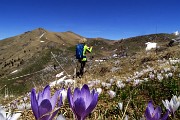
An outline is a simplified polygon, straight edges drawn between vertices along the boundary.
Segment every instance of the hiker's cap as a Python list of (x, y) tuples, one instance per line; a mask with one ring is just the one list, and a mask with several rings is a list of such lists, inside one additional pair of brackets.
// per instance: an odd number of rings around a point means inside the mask
[(81, 38), (79, 42), (82, 43), (86, 43), (87, 41), (87, 39), (86, 38), (82, 38), (82, 40)]

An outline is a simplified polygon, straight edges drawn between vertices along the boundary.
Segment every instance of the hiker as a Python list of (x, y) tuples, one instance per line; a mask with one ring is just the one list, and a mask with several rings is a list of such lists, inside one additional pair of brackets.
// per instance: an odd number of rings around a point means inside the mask
[(175, 42), (175, 39), (174, 39), (170, 40), (170, 42), (168, 44), (169, 47), (172, 47), (174, 42)]
[(78, 63), (80, 63), (80, 67), (79, 71), (76, 72), (76, 76), (78, 77), (82, 77), (84, 72), (84, 68), (87, 61), (86, 53), (88, 52), (91, 53), (92, 52), (92, 48), (94, 47), (90, 46), (92, 47), (88, 47), (86, 43), (87, 41), (87, 39), (86, 38), (82, 38), (79, 42), (79, 43), (76, 47), (76, 59), (78, 59)]

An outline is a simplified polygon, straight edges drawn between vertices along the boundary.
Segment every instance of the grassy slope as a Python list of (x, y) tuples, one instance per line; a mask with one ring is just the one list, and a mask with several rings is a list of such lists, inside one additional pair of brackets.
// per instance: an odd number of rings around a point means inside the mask
[[(87, 83), (88, 80), (98, 79), (106, 81), (115, 76), (119, 79), (125, 80), (125, 77), (128, 76), (134, 72), (142, 70), (144, 65), (156, 66), (156, 60), (161, 59), (167, 59), (171, 57), (174, 58), (179, 58), (180, 54), (179, 47), (175, 46), (171, 48), (167, 48), (163, 50), (160, 50), (156, 55), (154, 52), (147, 54), (143, 51), (145, 47), (143, 44), (149, 40), (143, 40), (148, 37), (146, 36), (143, 37), (131, 38), (127, 40), (119, 41), (114, 43), (114, 46), (110, 46), (106, 42), (99, 40), (90, 41), (89, 44), (94, 46), (94, 53), (95, 59), (99, 57), (104, 57), (97, 54), (102, 51), (106, 49), (110, 51), (121, 46), (124, 48), (128, 47), (128, 57), (120, 59), (110, 59), (105, 62), (100, 64), (92, 63), (93, 67), (86, 72), (84, 77), (80, 83), (80, 84)], [(131, 100), (128, 106), (127, 114), (132, 117), (138, 120), (144, 111), (148, 101), (153, 99), (154, 103), (157, 105), (163, 106), (160, 100), (170, 99), (172, 96), (172, 94), (179, 95), (180, 87), (179, 89), (180, 82), (180, 78), (173, 78), (171, 79), (167, 79), (162, 82), (152, 81), (142, 84), (134, 88), (132, 86), (128, 86), (123, 89), (117, 89), (115, 86), (111, 88), (116, 91), (118, 95), (111, 100), (107, 94), (100, 95), (99, 100), (97, 107), (95, 111), (88, 119), (96, 119), (98, 115), (100, 118), (98, 119), (117, 119), (121, 117), (121, 111), (117, 108), (117, 104), (119, 101), (123, 101), (125, 106), (131, 98)], [(40, 53), (35, 57), (27, 62), (25, 69), (18, 73), (12, 76), (7, 76), (10, 78), (25, 74), (34, 72), (40, 70), (49, 64), (57, 64), (53, 59), (51, 55), (50, 56), (50, 51), (53, 51), (59, 61), (63, 61), (62, 56), (70, 57), (66, 53), (71, 52), (70, 56), (73, 56), (74, 47), (70, 47), (63, 52), (57, 49), (44, 51), (46, 53)], [(36, 81), (39, 86), (42, 82), (42, 78), (39, 76), (45, 76), (45, 73), (39, 73), (27, 77), (14, 80), (7, 81), (7, 78), (2, 80), (4, 84), (8, 84), (13, 92), (14, 93), (21, 94), (26, 91), (33, 87), (31, 80)], [(54, 76), (56, 72), (52, 71), (51, 73), (49, 72), (46, 80), (50, 80)], [(122, 69), (113, 73), (110, 71), (113, 66), (120, 67)], [(168, 42), (168, 39), (164, 42), (156, 40), (156, 41), (160, 42), (164, 48)], [(71, 62), (70, 59), (67, 63), (67, 61), (61, 62), (65, 66)], [(66, 117), (72, 117), (72, 114), (69, 112), (66, 115)], [(159, 38), (164, 41), (164, 36), (160, 34)], [(113, 63), (118, 60), (121, 62), (117, 65)], [(69, 111), (67, 107), (63, 106), (65, 107), (65, 111)], [(105, 89), (104, 92), (108, 90), (109, 89)], [(44, 81), (44, 86), (46, 83)], [(163, 108), (163, 113), (165, 110)], [(33, 61), (33, 63), (30, 62)]]

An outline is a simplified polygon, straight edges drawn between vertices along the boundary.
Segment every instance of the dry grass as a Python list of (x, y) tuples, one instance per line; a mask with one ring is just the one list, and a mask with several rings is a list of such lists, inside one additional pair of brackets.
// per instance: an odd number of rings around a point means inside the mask
[[(168, 81), (175, 81), (176, 84), (165, 82), (167, 83), (160, 83), (156, 81), (143, 84), (134, 88), (131, 83), (126, 86), (126, 88), (118, 89), (114, 82), (110, 89), (115, 90), (117, 94), (115, 98), (110, 98), (108, 94), (107, 95), (108, 88), (104, 88), (100, 85), (94, 86), (95, 87), (102, 87), (103, 89), (102, 94), (100, 94), (99, 99), (97, 106), (93, 112), (88, 116), (87, 120), (120, 120), (126, 114), (130, 116), (130, 120), (133, 119), (139, 119), (143, 115), (148, 101), (154, 99), (156, 105), (161, 105), (161, 99), (165, 99), (170, 98), (173, 92), (175, 94), (174, 88), (179, 89), (176, 85), (180, 85), (178, 78), (173, 78)], [(180, 54), (180, 50), (178, 45), (171, 47), (166, 47), (165, 49), (161, 50), (147, 52), (141, 51), (135, 53), (137, 54), (132, 55), (122, 58), (113, 58), (105, 61), (101, 63), (92, 62), (91, 66), (87, 64), (86, 68), (87, 70), (82, 78), (75, 78), (76, 83), (70, 87), (74, 88), (77, 87), (81, 87), (89, 81), (94, 80), (100, 80), (108, 83), (111, 78), (118, 80), (126, 81), (127, 77), (128, 77), (134, 74), (134, 72), (140, 71), (150, 66), (158, 70), (159, 70), (165, 67), (170, 67), (168, 66), (162, 66), (160, 67), (157, 61), (160, 60), (172, 58), (179, 58)], [(58, 113), (63, 113), (67, 120), (73, 120), (73, 114), (69, 107), (67, 100)], [(35, 120), (31, 110), (26, 110), (28, 111), (24, 111), (20, 119), (21, 120)], [(39, 79), (39, 83), (37, 83), (37, 89), (41, 90), (43, 89), (43, 85), (53, 80), (55, 79), (51, 75), (55, 75), (55, 71), (54, 73), (50, 75), (46, 78), (46, 82), (42, 85), (40, 83), (42, 83), (40, 80), (43, 78), (38, 77), (35, 79)], [(121, 100), (124, 104), (124, 108), (122, 112), (117, 105)], [(1, 98), (1, 103), (6, 104), (10, 103), (14, 98), (7, 100), (2, 100)], [(52, 90), (52, 94), (56, 90), (61, 88), (65, 86), (55, 86)], [(118, 70), (112, 71), (112, 67), (119, 68)], [(156, 92), (157, 88), (162, 88), (162, 89)], [(72, 73), (71, 68), (67, 68), (68, 71), (71, 71)], [(166, 86), (168, 89), (163, 88), (162, 85)], [(99, 41), (96, 41), (96, 44), (100, 44)], [(57, 73), (63, 70), (57, 70), (56, 73)], [(23, 95), (21, 97), (16, 99), (22, 99)], [(27, 79), (31, 80), (34, 78), (29, 78)], [(164, 89), (165, 89), (166, 93), (163, 93)], [(142, 76), (147, 78), (147, 75)], [(176, 93), (180, 94), (177, 90)], [(180, 117), (179, 113), (177, 116)], [(165, 110), (163, 108), (163, 113)], [(168, 93), (169, 90), (171, 93)]]

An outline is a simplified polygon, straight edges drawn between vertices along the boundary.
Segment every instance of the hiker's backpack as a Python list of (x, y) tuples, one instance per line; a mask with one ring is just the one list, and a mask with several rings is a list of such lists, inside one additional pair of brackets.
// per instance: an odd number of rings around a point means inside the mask
[(76, 59), (83, 59), (83, 53), (84, 45), (82, 44), (77, 44), (76, 47)]

